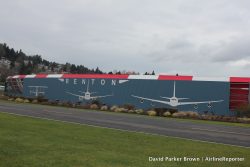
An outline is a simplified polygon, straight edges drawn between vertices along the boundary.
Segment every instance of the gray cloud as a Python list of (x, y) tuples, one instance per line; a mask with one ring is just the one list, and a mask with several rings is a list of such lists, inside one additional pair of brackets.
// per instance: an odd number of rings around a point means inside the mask
[(246, 69), (248, 65), (250, 49), (248, 46), (249, 42), (250, 20), (250, 2), (246, 0), (212, 0), (208, 1), (192, 0), (161, 0), (157, 1), (141, 0), (120, 0), (122, 1), (108, 0), (103, 1), (79, 0), (71, 1), (67, 0), (57, 1), (51, 1), (13, 0), (11, 1), (2, 1), (0, 8), (0, 38), (1, 42), (5, 42), (17, 49), (22, 48), (27, 54), (41, 54), (44, 58), (62, 63), (69, 62), (79, 64), (83, 64), (91, 68), (98, 66), (104, 70), (109, 71), (115, 69), (135, 70), (142, 72), (155, 70), (156, 72), (179, 73), (210, 76), (225, 75), (249, 75)]
[(241, 38), (233, 39), (233, 40), (226, 43), (224, 43), (213, 52), (215, 52), (213, 56), (214, 56), (214, 61), (228, 62), (240, 60), (249, 60), (250, 56), (250, 46), (249, 48), (250, 39), (248, 35), (245, 36)]

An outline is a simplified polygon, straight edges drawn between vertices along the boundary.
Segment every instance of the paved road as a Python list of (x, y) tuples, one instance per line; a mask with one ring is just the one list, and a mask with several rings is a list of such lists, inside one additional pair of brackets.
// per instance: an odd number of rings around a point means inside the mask
[(29, 116), (35, 117), (52, 119), (71, 122), (105, 127), (125, 130), (142, 132), (161, 135), (178, 137), (190, 139), (206, 141), (227, 144), (248, 147), (250, 147), (250, 128), (235, 126), (230, 126), (218, 125), (202, 123), (196, 123), (189, 121), (183, 121), (172, 119), (155, 118), (130, 114), (111, 113), (107, 112), (97, 111), (85, 111), (77, 109), (71, 109), (59, 107), (46, 106), (42, 105), (20, 104), (15, 103), (11, 102), (0, 101), (0, 112), (5, 112)]

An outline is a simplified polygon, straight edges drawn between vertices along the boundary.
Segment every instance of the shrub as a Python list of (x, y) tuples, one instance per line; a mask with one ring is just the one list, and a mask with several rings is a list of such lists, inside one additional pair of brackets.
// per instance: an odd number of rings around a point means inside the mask
[(0, 92), (0, 98), (6, 100), (10, 99), (9, 98), (8, 96), (3, 95), (2, 96)]
[(24, 100), (20, 98), (16, 98), (15, 101), (16, 102), (20, 102), (20, 103), (24, 102)]
[(187, 117), (187, 112), (183, 111), (181, 111), (180, 114), (183, 118), (186, 117)]
[(224, 116), (210, 115), (206, 115), (204, 114), (199, 117), (204, 120), (218, 121), (233, 122), (237, 122), (237, 119), (234, 117)]
[(66, 103), (60, 102), (59, 101), (57, 105), (60, 106), (65, 106)]
[(32, 100), (32, 103), (38, 103), (38, 101), (39, 100), (36, 99)]
[(114, 112), (122, 112), (122, 108), (119, 108), (119, 107), (115, 109)]
[(67, 102), (62, 104), (64, 105), (62, 106), (67, 107), (71, 107), (72, 105), (72, 104)]
[(100, 110), (105, 111), (106, 111), (108, 110), (108, 106), (105, 105), (101, 107)]
[(222, 119), (222, 121), (229, 122), (231, 118), (227, 116), (224, 116)]
[(238, 121), (237, 117), (232, 117), (231, 120), (233, 122), (238, 122)]
[(122, 107), (121, 109), (120, 107), (121, 112), (127, 113), (128, 111), (128, 109)]
[(115, 112), (128, 112), (128, 109), (122, 108), (117, 107), (114, 111)]
[(137, 109), (136, 111), (135, 109), (135, 113), (139, 114), (143, 114), (144, 113), (143, 109)]
[(170, 117), (171, 115), (172, 114), (168, 111), (167, 111), (163, 113), (163, 116), (166, 117)]
[(30, 103), (30, 102), (27, 98), (26, 100), (25, 98), (24, 103)]
[(90, 105), (88, 104), (83, 104), (85, 105), (81, 105), (77, 106), (77, 108), (84, 109), (90, 109)]
[(229, 122), (238, 122), (238, 119), (236, 117), (224, 116), (222, 119), (222, 121)]
[(246, 105), (244, 105), (246, 104), (242, 105), (236, 108), (236, 112), (238, 117), (250, 117), (250, 104)]
[(110, 108), (111, 111), (114, 111), (119, 107), (115, 105)]
[(212, 115), (208, 115), (206, 116), (207, 120), (213, 120), (214, 118), (214, 116)]
[(194, 118), (199, 118), (199, 114), (196, 112), (190, 111), (186, 111), (188, 112), (185, 112), (187, 117)]
[(209, 116), (204, 114), (202, 114), (200, 118), (204, 120), (207, 120)]
[[(41, 102), (48, 101), (48, 99), (46, 99), (42, 96), (38, 96), (36, 99), (39, 101), (37, 102)], [(59, 101), (58, 99), (57, 101)]]
[(94, 109), (95, 110), (99, 108), (97, 104), (91, 104), (90, 107), (90, 109)]
[(221, 119), (222, 121), (223, 116), (219, 115), (216, 117), (216, 120), (220, 121)]
[(208, 120), (216, 120), (217, 117), (213, 115), (209, 115), (207, 116)]
[(97, 99), (94, 100), (93, 101), (92, 99), (91, 104), (97, 104), (95, 105), (100, 106), (102, 103)]
[(176, 112), (172, 114), (172, 117), (179, 118), (183, 118), (187, 116), (186, 112)]
[(176, 118), (179, 117), (179, 113), (177, 112), (176, 112), (172, 114), (172, 117)]
[(50, 105), (52, 103), (48, 102), (44, 101), (45, 102), (41, 102), (40, 104), (45, 105)]
[(135, 110), (128, 110), (128, 113), (135, 113)]
[(211, 120), (217, 121), (215, 120), (221, 120), (218, 118), (221, 118), (216, 115), (213, 115), (209, 117), (211, 117)]
[(134, 110), (135, 108), (135, 106), (131, 104), (124, 104), (123, 107), (124, 108), (128, 110)]
[[(57, 101), (50, 101), (50, 104), (53, 105), (58, 105), (59, 101), (55, 100)], [(40, 102), (39, 100), (38, 102)]]
[(244, 117), (242, 118), (237, 118), (238, 122), (245, 123), (250, 123), (250, 118)]
[(156, 116), (157, 115), (156, 111), (150, 110), (152, 111), (147, 111), (147, 114), (150, 116)]

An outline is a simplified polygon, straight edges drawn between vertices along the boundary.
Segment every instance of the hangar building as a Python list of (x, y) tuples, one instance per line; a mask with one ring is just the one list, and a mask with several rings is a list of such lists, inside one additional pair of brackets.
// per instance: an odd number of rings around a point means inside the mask
[(172, 108), (184, 111), (211, 112), (217, 115), (234, 115), (238, 107), (249, 104), (249, 86), (250, 78), (239, 77), (217, 78), (206, 78), (190, 76), (160, 75), (123, 75), (101, 74), (38, 74), (36, 75), (18, 75), (8, 77), (6, 82), (5, 93), (12, 96), (19, 96), (27, 98), (33, 98), (42, 97), (52, 101), (57, 100), (64, 102), (70, 102), (75, 103), (80, 102), (84, 104), (97, 99), (102, 103), (108, 105), (118, 105), (131, 104), (138, 108), (146, 109), (153, 108)]

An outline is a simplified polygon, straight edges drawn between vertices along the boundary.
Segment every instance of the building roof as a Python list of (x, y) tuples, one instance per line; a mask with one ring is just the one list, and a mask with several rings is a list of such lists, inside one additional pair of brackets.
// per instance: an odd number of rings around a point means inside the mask
[(8, 77), (8, 79), (13, 78), (18, 78), (22, 79), (27, 78), (86, 78), (105, 79), (133, 79), (152, 80), (174, 80), (193, 81), (212, 81), (231, 82), (250, 82), (250, 77), (199, 77), (191, 76), (177, 75), (179, 76), (173, 75), (131, 75), (123, 74), (119, 75), (113, 74), (35, 74), (33, 75), (17, 75)]

